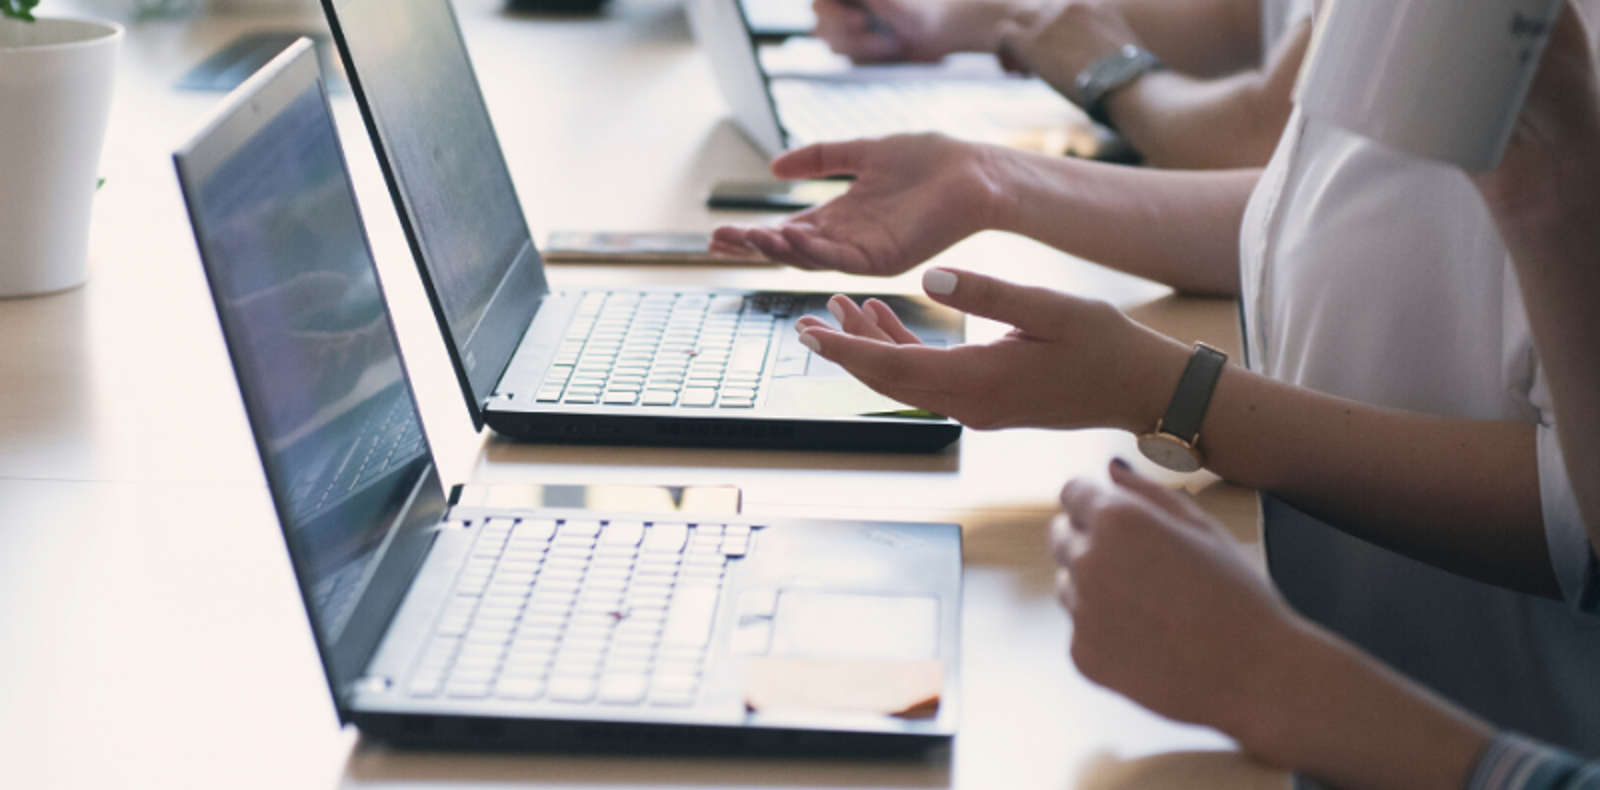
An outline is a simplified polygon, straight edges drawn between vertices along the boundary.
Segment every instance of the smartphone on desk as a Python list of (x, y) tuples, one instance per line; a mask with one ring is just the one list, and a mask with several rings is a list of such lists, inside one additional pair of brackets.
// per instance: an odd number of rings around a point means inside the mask
[(625, 263), (758, 265), (771, 263), (753, 254), (743, 257), (709, 252), (711, 234), (704, 232), (649, 231), (556, 231), (549, 234), (541, 250), (543, 259), (549, 263)]
[(707, 198), (707, 206), (716, 209), (771, 211), (799, 211), (830, 200), (844, 193), (852, 185), (850, 180), (801, 180), (797, 181), (720, 181), (713, 186)]

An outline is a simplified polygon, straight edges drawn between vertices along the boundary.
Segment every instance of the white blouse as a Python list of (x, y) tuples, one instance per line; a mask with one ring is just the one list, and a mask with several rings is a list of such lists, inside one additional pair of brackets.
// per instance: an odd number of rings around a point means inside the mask
[(1592, 555), (1553, 431), (1549, 398), (1507, 253), (1477, 192), (1459, 169), (1403, 155), (1336, 128), (1310, 121), (1296, 111), (1248, 206), (1241, 232), (1241, 277), (1249, 367), (1278, 380), (1377, 405), (1461, 418), (1523, 421), (1537, 425), (1537, 467), (1551, 559), (1569, 605), (1513, 593), (1458, 577), (1347, 536), (1269, 496), (1265, 500), (1267, 554), (1273, 577), (1294, 606), (1406, 673), (1495, 723), (1592, 755), (1600, 755), (1600, 620), (1578, 608)]

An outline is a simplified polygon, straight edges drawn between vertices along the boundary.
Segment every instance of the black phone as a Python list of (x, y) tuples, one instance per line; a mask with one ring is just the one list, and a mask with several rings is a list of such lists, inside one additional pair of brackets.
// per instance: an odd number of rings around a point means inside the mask
[(720, 181), (713, 186), (707, 199), (707, 206), (716, 209), (755, 210), (764, 211), (799, 211), (830, 200), (844, 193), (852, 182), (845, 180), (801, 180), (797, 181)]

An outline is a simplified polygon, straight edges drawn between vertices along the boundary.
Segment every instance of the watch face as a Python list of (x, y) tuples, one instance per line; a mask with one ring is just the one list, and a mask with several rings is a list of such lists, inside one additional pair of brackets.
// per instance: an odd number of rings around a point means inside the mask
[(1137, 440), (1138, 449), (1149, 460), (1169, 470), (1185, 473), (1199, 471), (1203, 466), (1201, 457), (1197, 451), (1177, 438), (1165, 433), (1153, 433), (1139, 436)]

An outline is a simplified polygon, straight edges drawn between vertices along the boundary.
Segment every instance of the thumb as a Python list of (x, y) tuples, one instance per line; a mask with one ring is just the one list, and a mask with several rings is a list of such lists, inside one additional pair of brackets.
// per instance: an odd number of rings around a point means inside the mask
[(1033, 72), (1024, 55), (1022, 37), (1032, 24), (1033, 11), (1022, 11), (1004, 20), (997, 27), (998, 40), (997, 57), (1001, 66), (1005, 71), (1020, 74), (1028, 74)]
[(1022, 286), (969, 271), (944, 268), (931, 268), (923, 275), (923, 287), (927, 294), (937, 302), (964, 312), (1008, 324), (1030, 335), (1053, 340), (1054, 331), (1064, 310), (1071, 310), (1081, 304), (1083, 300), (1043, 288)]

